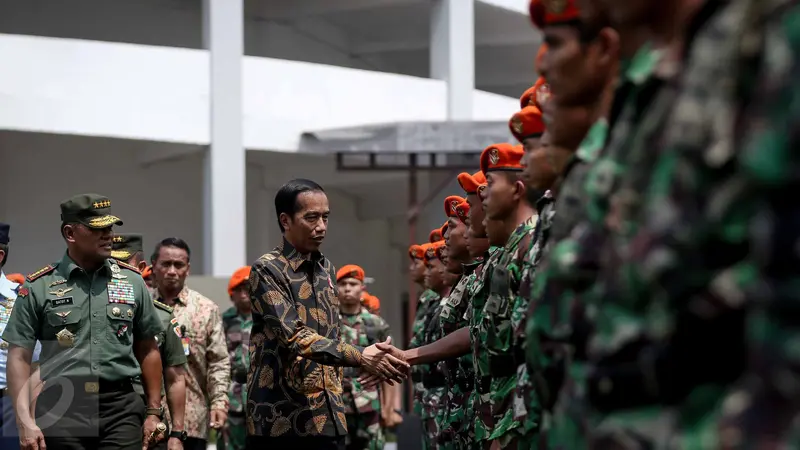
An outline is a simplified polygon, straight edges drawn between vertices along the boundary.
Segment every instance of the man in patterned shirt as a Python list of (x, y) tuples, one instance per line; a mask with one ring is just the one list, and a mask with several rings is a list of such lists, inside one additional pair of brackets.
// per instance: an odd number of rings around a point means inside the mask
[[(357, 379), (361, 371), (353, 367), (346, 367), (342, 381), (344, 403), (347, 420), (348, 434), (346, 438), (346, 450), (383, 450), (385, 439), (381, 424), (382, 408), (380, 391), (385, 390), (387, 386), (364, 388)], [(339, 291), (342, 341), (348, 344), (364, 347), (387, 340), (390, 333), (388, 324), (376, 314), (370, 313), (360, 301), (362, 297), (364, 282), (364, 272), (361, 267), (354, 265), (344, 265), (337, 273), (337, 284)]]
[(322, 187), (310, 180), (298, 179), (287, 182), (275, 196), (275, 210), (284, 239), (279, 247), (259, 258), (252, 266), (249, 283), (253, 317), (250, 351), (250, 370), (248, 374), (247, 407), (248, 448), (291, 448), (343, 449), (347, 429), (344, 403), (342, 397), (342, 367), (361, 367), (385, 380), (401, 381), (409, 365), (372, 345), (365, 348), (344, 343), (340, 339), (339, 303), (333, 264), (318, 251), (326, 235), (330, 207)]
[(230, 362), (218, 306), (211, 300), (186, 286), (185, 282), (190, 270), (190, 248), (186, 242), (178, 238), (166, 238), (157, 245), (151, 259), (157, 289), (151, 294), (155, 300), (173, 308), (174, 319), (180, 327), (184, 349), (188, 362), (188, 372), (185, 377), (186, 387), (185, 427), (188, 437), (183, 445), (185, 450), (206, 449), (209, 428), (220, 429), (226, 424), (228, 408), (228, 392), (230, 385)]
[(236, 270), (231, 277), (228, 284), (228, 292), (233, 306), (224, 312), (222, 316), (223, 327), (226, 338), (231, 367), (231, 385), (229, 393), (229, 405), (227, 423), (218, 437), (217, 446), (218, 450), (244, 450), (246, 442), (246, 434), (245, 414), (247, 373), (249, 369), (249, 351), (248, 347), (252, 325), (251, 305), (249, 299), (249, 286), (250, 266), (245, 266)]

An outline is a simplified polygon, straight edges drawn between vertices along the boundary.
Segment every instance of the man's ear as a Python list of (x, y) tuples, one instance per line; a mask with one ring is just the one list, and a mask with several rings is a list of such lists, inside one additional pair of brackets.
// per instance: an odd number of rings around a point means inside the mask
[(291, 219), (289, 215), (285, 213), (281, 213), (279, 217), (279, 220), (284, 230), (288, 229)]
[(147, 263), (144, 261), (139, 261), (137, 265), (137, 267), (141, 273), (142, 272), (146, 269), (147, 266)]
[(62, 232), (64, 239), (68, 242), (73, 243), (76, 241), (75, 236), (77, 228), (76, 224), (67, 224), (63, 226)]

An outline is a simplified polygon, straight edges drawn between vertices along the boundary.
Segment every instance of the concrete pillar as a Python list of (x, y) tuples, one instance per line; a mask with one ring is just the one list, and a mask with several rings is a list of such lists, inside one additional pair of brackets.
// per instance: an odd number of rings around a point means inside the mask
[(204, 194), (204, 252), (203, 271), (205, 275), (224, 277), (230, 276), (236, 268), (250, 263), (246, 259), (246, 175), (245, 150), (243, 146), (242, 113), (242, 65), (244, 30), (243, 0), (204, 0), (204, 42), (209, 54), (210, 84), (210, 147), (205, 159)]
[(434, 0), (431, 24), (431, 35), (430, 56), (431, 78), (447, 81), (447, 107), (449, 120), (471, 120), (473, 116), (473, 105), (472, 96), (475, 85), (474, 26), (474, 0)]

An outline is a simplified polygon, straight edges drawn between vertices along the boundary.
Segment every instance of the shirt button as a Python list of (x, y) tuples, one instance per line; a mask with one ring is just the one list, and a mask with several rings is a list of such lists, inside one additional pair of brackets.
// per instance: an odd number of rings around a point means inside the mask
[(94, 339), (93, 342), (93, 344), (98, 344), (98, 340)]
[(97, 364), (93, 364), (92, 367), (93, 369), (97, 369), (98, 368)]
[(93, 317), (96, 317), (98, 315), (96, 314), (98, 313), (94, 312), (92, 313)]

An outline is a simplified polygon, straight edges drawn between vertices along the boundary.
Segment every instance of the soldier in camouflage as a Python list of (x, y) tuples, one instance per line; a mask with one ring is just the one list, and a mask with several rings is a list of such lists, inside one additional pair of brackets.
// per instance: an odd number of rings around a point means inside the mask
[[(344, 369), (342, 383), (348, 434), (346, 438), (346, 450), (383, 450), (385, 440), (381, 422), (381, 407), (379, 387), (363, 387), (358, 380), (360, 369), (348, 367)], [(385, 341), (389, 336), (389, 326), (382, 318), (369, 312), (360, 302), (364, 285), (364, 270), (355, 265), (344, 265), (336, 274), (339, 296), (341, 323), (341, 335), (342, 341), (351, 345), (366, 347), (376, 343)]]
[(249, 297), (249, 286), (250, 266), (245, 266), (235, 271), (228, 283), (228, 292), (233, 306), (222, 313), (223, 329), (225, 333), (231, 366), (231, 385), (229, 393), (229, 407), (227, 421), (227, 425), (218, 436), (217, 445), (218, 450), (241, 450), (245, 449), (247, 432), (245, 416), (247, 372), (249, 371), (249, 343), (252, 326), (252, 307)]

